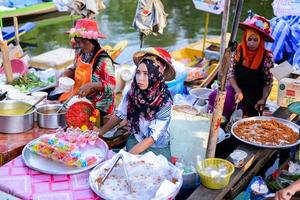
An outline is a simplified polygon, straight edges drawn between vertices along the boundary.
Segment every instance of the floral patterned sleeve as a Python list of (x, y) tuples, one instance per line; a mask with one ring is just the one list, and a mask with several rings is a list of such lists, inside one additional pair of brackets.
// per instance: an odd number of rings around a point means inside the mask
[(270, 69), (274, 67), (274, 62), (273, 55), (272, 53), (268, 51), (265, 56), (264, 63), (264, 76), (265, 74), (264, 79), (265, 85), (269, 85), (273, 83), (273, 75), (270, 70)]
[(230, 78), (235, 78), (235, 68), (238, 63), (239, 62), (235, 59), (236, 57), (236, 55), (240, 52), (235, 51), (232, 56), (231, 59), (231, 64), (228, 71), (227, 76), (228, 81)]
[(101, 82), (104, 88), (104, 89), (95, 95), (93, 96), (92, 100), (94, 104), (98, 109), (110, 114), (111, 113), (113, 112), (114, 108), (114, 101), (115, 97), (114, 90), (116, 85), (115, 74), (115, 69), (112, 62), (110, 58), (106, 57), (101, 57), (98, 62), (97, 67), (94, 71), (92, 77), (92, 81), (95, 82)]

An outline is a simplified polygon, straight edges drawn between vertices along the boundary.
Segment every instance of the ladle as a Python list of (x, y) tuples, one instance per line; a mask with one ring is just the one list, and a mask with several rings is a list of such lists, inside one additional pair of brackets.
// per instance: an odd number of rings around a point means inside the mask
[(31, 108), (33, 108), (47, 97), (45, 96), (44, 96), (41, 98), (35, 103), (27, 109), (24, 113), (25, 114), (29, 111), (33, 109)]
[(62, 105), (56, 112), (57, 113), (58, 113), (64, 108), (66, 108), (66, 106), (70, 100), (74, 97), (73, 93)]

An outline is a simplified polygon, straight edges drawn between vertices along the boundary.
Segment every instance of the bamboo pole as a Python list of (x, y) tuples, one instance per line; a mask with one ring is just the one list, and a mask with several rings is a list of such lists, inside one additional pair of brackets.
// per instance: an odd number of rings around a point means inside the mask
[(231, 52), (231, 48), (226, 48), (225, 53), (222, 60), (221, 66), (221, 70), (219, 71), (221, 84), (220, 90), (217, 91), (217, 93), (214, 105), (214, 109), (210, 126), (209, 136), (207, 149), (206, 154), (206, 158), (211, 158), (215, 157), (216, 146), (218, 138), (218, 134), (219, 130), (222, 120), (222, 114), (224, 106), (224, 104), (226, 96), (227, 91), (226, 93), (225, 87), (222, 86), (225, 85), (226, 79), (226, 75), (228, 70), (228, 66), (230, 65)]
[(15, 36), (16, 46), (19, 46), (19, 40), (20, 42), (19, 37), (19, 32), (18, 21), (17, 17), (13, 17), (14, 27), (15, 32)]
[(225, 0), (224, 6), (224, 10), (222, 16), (222, 22), (221, 33), (221, 37), (220, 54), (220, 60), (222, 60), (222, 57), (224, 53), (226, 46), (227, 42), (226, 39), (226, 35), (228, 28), (229, 15), (230, 9), (230, 0)]
[(209, 19), (209, 14), (210, 13), (206, 12), (205, 19), (205, 27), (203, 39), (203, 48), (202, 49), (204, 55), (206, 40), (208, 31)]
[(217, 93), (216, 99), (215, 101), (213, 114), (209, 133), (209, 137), (207, 149), (206, 153), (206, 157), (209, 158), (215, 157), (215, 152), (217, 143), (218, 133), (220, 127), (223, 109), (225, 101), (226, 94), (226, 90), (225, 86), (227, 73), (230, 65), (231, 61), (232, 52), (235, 51), (236, 45), (236, 40), (235, 42), (238, 27), (239, 21), (240, 18), (244, 0), (237, 0), (236, 11), (234, 18), (234, 22), (232, 28), (230, 40), (228, 46), (225, 50), (220, 69), (219, 70), (220, 74), (218, 78), (221, 84)]
[(3, 64), (4, 70), (8, 84), (9, 83), (13, 81), (13, 74), (10, 61), (9, 58), (9, 54), (8, 49), (7, 42), (3, 40), (2, 32), (2, 28), (0, 26), (0, 46), (2, 54)]

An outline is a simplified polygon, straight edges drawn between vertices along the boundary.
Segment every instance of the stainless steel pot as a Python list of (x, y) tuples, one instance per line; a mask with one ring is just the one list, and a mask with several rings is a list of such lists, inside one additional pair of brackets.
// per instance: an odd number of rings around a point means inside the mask
[(46, 104), (38, 107), (36, 112), (37, 114), (37, 118), (39, 127), (44, 128), (55, 129), (59, 127), (65, 127), (67, 126), (65, 116), (66, 112), (67, 111), (63, 109), (58, 113), (55, 112), (63, 105), (61, 104)]
[(34, 115), (35, 109), (33, 109), (25, 114), (22, 114), (32, 105), (23, 102), (10, 100), (11, 101), (6, 101), (0, 102), (0, 132), (3, 133), (19, 133), (27, 131), (33, 128), (34, 124)]

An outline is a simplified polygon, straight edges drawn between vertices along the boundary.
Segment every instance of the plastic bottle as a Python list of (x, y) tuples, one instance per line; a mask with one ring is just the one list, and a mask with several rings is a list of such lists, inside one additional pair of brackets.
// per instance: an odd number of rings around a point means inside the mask
[(215, 80), (211, 86), (211, 89), (216, 90), (219, 88), (218, 80)]

